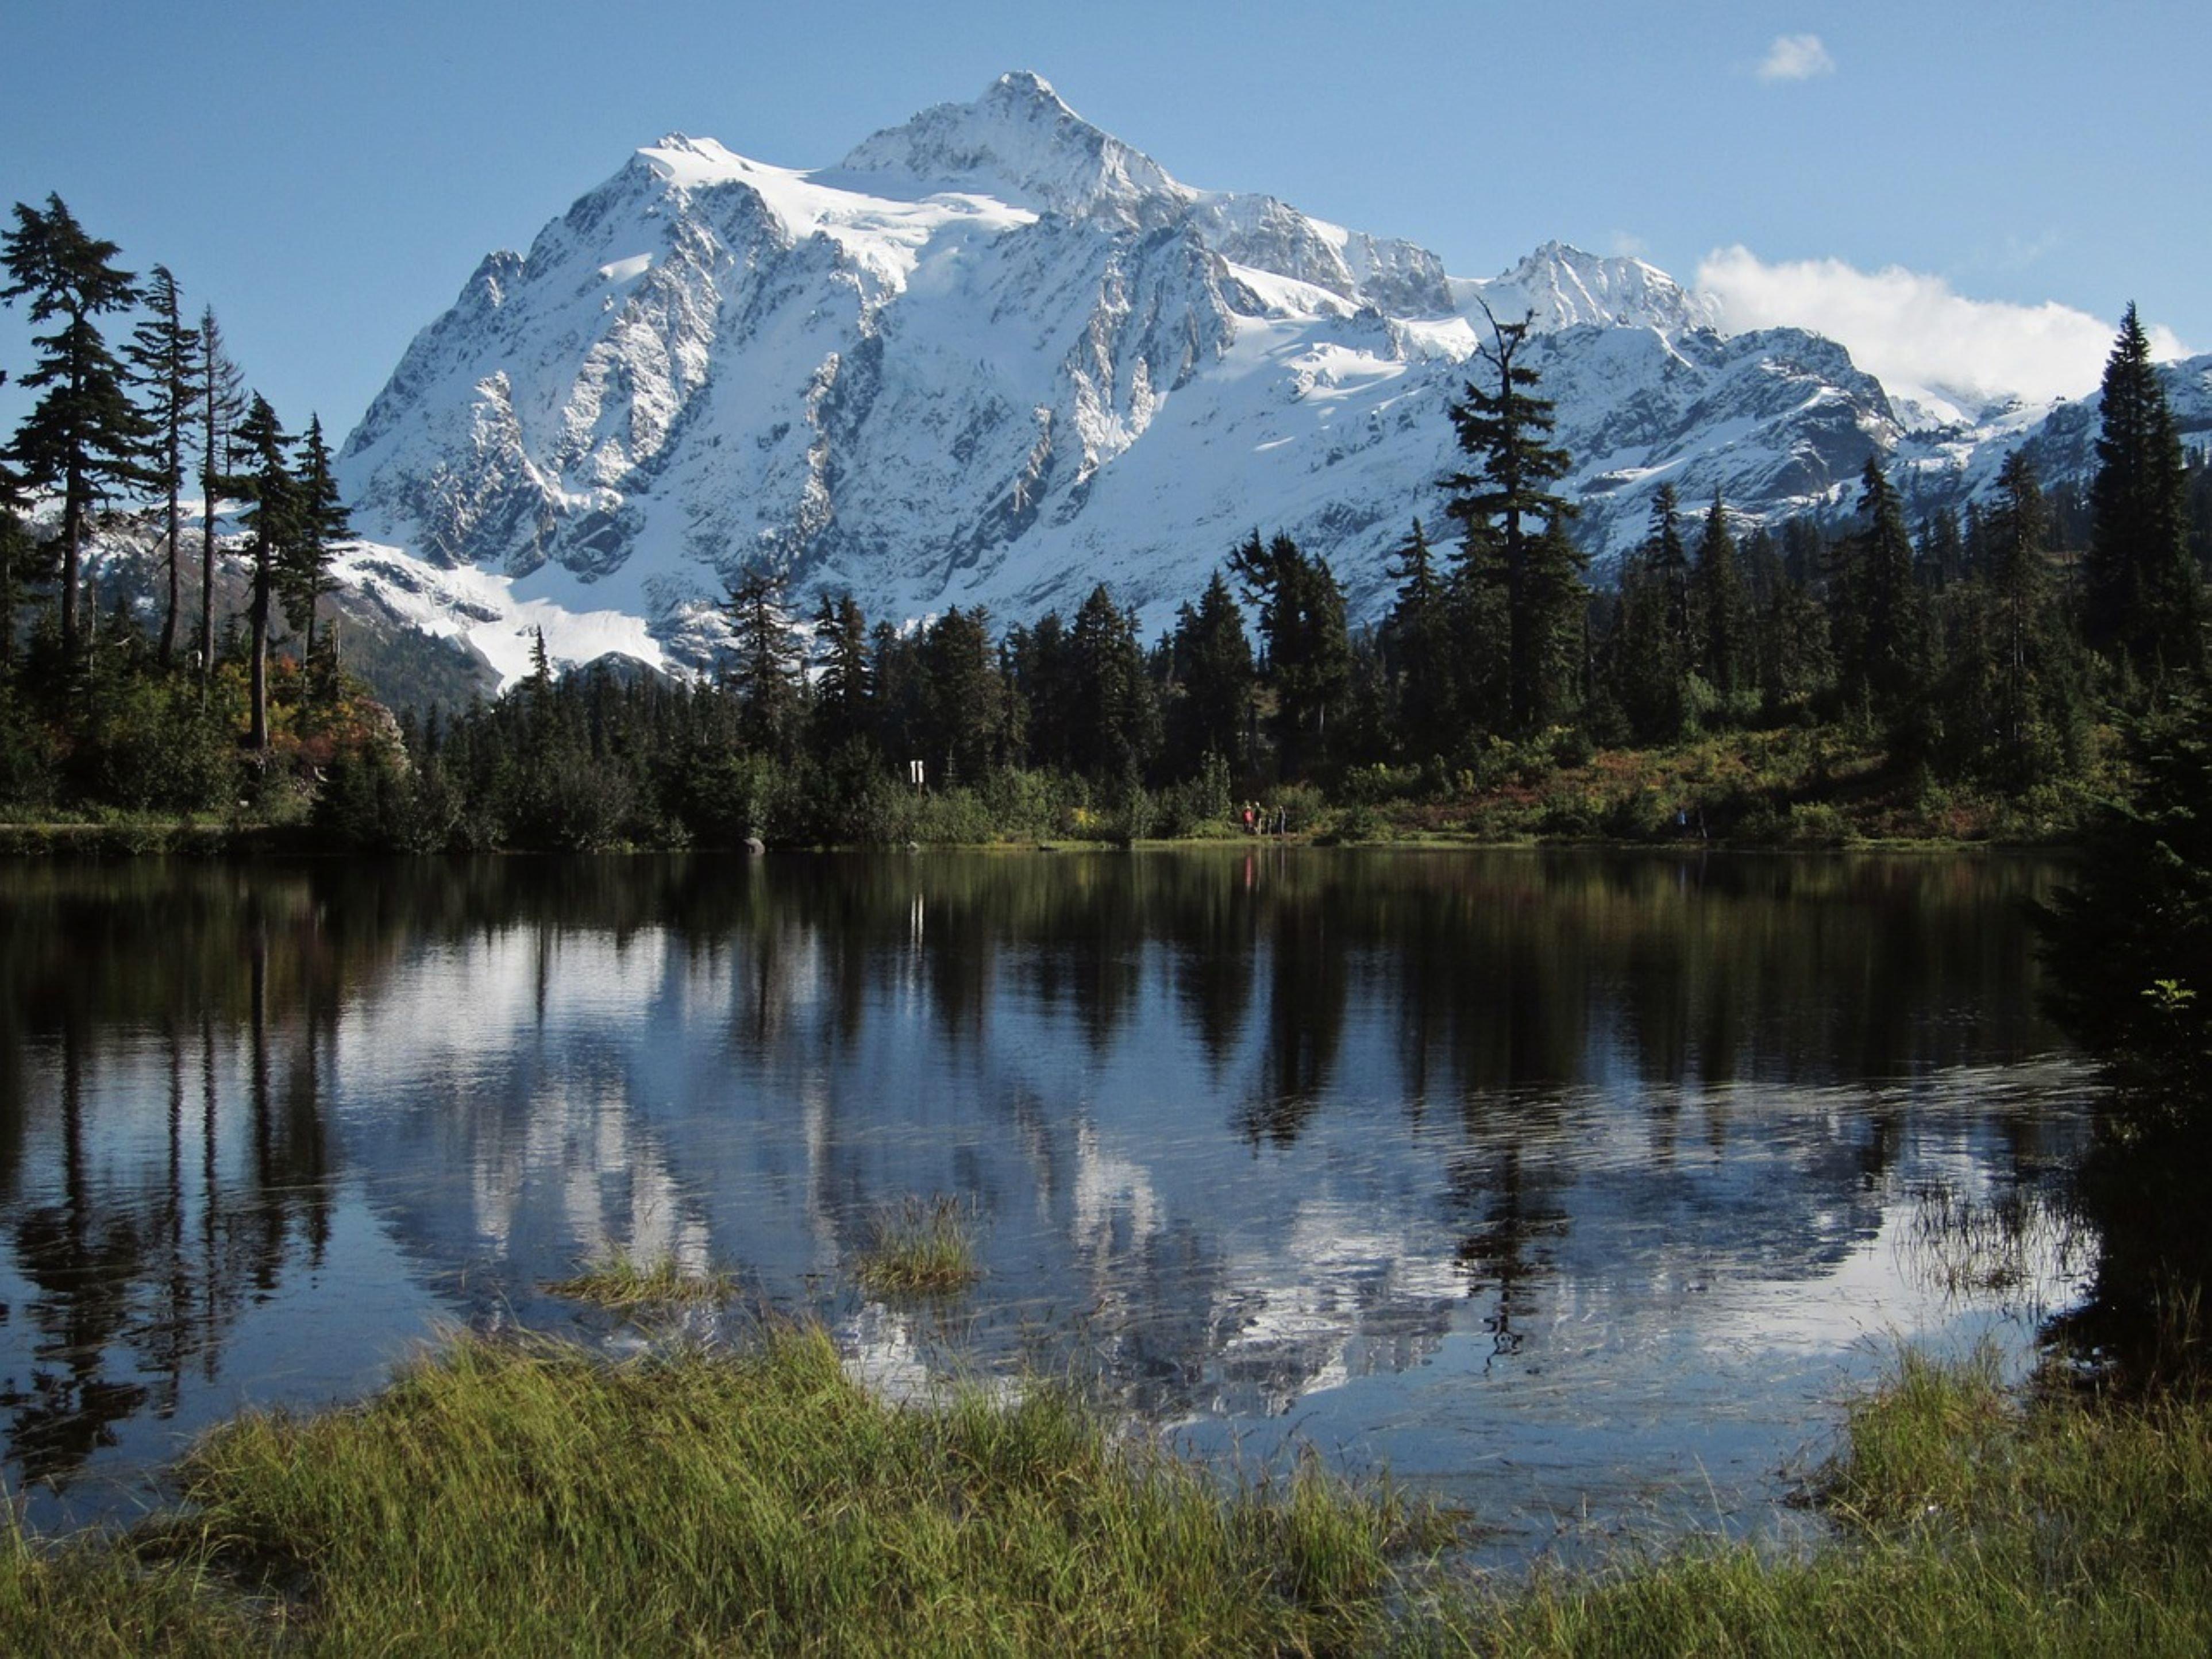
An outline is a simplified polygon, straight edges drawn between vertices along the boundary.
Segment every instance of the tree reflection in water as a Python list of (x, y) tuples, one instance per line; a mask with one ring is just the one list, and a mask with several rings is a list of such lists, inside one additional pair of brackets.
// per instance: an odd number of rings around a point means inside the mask
[(15, 1289), (0, 1328), (0, 1405), (12, 1467), (31, 1479), (66, 1478), (136, 1419), (169, 1417), (191, 1385), (253, 1390), (224, 1360), (245, 1312), (329, 1273), (340, 1211), (352, 1204), (416, 1276), (470, 1317), (562, 1318), (532, 1290), (591, 1247), (654, 1248), (743, 1267), (770, 1297), (821, 1307), (886, 1364), (915, 1363), (928, 1334), (897, 1310), (854, 1310), (835, 1287), (878, 1208), (908, 1194), (953, 1193), (975, 1208), (989, 1271), (961, 1337), (1013, 1350), (1056, 1324), (1136, 1407), (1164, 1415), (1278, 1412), (1312, 1389), (1423, 1364), (1456, 1333), (1485, 1345), (1485, 1366), (1532, 1364), (1544, 1306), (1562, 1290), (1633, 1319), (1639, 1273), (1815, 1279), (1874, 1238), (1926, 1149), (2008, 1182), (2069, 1145), (2069, 1098), (1985, 1113), (1941, 1081), (2051, 1050), (2014, 905), (2048, 872), (2003, 860), (1291, 851), (1238, 848), (1186, 854), (523, 860), (268, 867), (14, 866), (0, 884), (0, 1226)]

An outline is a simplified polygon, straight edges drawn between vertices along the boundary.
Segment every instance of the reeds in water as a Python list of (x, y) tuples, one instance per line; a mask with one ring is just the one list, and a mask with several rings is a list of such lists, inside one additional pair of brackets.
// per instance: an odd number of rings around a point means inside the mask
[(864, 1290), (878, 1297), (945, 1296), (964, 1289), (981, 1277), (976, 1258), (971, 1207), (958, 1199), (942, 1195), (926, 1200), (914, 1197), (877, 1215), (870, 1243), (854, 1264), (854, 1278)]
[(572, 1278), (547, 1283), (543, 1288), (555, 1295), (617, 1311), (726, 1302), (737, 1294), (736, 1279), (724, 1272), (687, 1268), (671, 1254), (642, 1259), (617, 1248), (585, 1262)]

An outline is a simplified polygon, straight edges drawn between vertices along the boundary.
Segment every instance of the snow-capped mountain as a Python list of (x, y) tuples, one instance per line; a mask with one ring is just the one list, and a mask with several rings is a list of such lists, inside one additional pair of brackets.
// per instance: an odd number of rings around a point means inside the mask
[(619, 638), (630, 654), (696, 662), (716, 634), (711, 609), (736, 571), (763, 561), (789, 573), (798, 596), (849, 586), (874, 618), (985, 603), (1004, 621), (1073, 605), (1101, 579), (1157, 628), (1244, 535), (1281, 528), (1330, 558), (1363, 615), (1383, 604), (1387, 561), (1415, 517), (1439, 518), (1442, 477), (1460, 464), (1448, 415), (1491, 322), (1531, 317), (1542, 393), (1556, 401), (1583, 541), (1604, 561), (1642, 536), (1657, 483), (1764, 517), (1833, 500), (1877, 453), (1954, 475), (1973, 460), (1972, 434), (1916, 439), (1881, 386), (1832, 341), (1795, 329), (1724, 336), (1713, 305), (1646, 264), (1549, 244), (1492, 280), (1452, 278), (1428, 250), (1317, 221), (1270, 197), (1197, 190), (1076, 114), (1036, 76), (1020, 74), (865, 140), (833, 168), (796, 172), (676, 134), (645, 149), (540, 233), (527, 253), (487, 257), (450, 311), (419, 335), (343, 449), (339, 471), (359, 527), (377, 544), (341, 573), (386, 610), (468, 638), (507, 678), (522, 672), (521, 629), (544, 624), (556, 657), (580, 659)]

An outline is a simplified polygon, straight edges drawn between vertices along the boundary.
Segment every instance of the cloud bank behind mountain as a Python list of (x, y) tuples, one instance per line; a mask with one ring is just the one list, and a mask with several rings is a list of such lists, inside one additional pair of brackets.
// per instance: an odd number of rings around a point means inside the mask
[[(1740, 245), (1714, 251), (1699, 266), (1696, 286), (1718, 302), (1725, 325), (1733, 331), (1785, 325), (1809, 329), (1843, 343), (1858, 365), (1907, 395), (1931, 393), (1970, 408), (2015, 398), (2030, 404), (2086, 395), (2098, 386), (2118, 324), (2053, 301), (2033, 305), (1970, 299), (1957, 293), (1943, 277), (1893, 265), (1869, 271), (1834, 258), (1768, 262)], [(2154, 355), (2163, 361), (2187, 355), (2187, 349), (2170, 331), (2150, 328)]]

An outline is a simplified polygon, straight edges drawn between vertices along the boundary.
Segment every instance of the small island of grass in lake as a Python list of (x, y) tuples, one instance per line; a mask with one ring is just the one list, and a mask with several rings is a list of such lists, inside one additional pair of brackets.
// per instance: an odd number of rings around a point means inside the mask
[(975, 1251), (973, 1214), (969, 1206), (957, 1198), (943, 1195), (927, 1200), (911, 1197), (874, 1218), (870, 1241), (853, 1269), (856, 1281), (871, 1294), (889, 1297), (938, 1296), (966, 1289), (982, 1276)]

